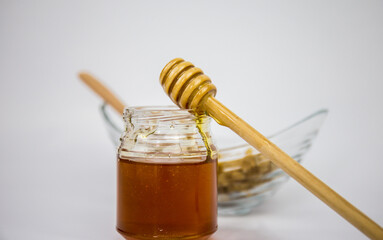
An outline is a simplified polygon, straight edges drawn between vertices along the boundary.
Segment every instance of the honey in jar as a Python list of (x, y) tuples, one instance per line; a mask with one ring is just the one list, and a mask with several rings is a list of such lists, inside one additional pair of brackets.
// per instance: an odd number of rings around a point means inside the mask
[(187, 110), (180, 110), (176, 108), (137, 107), (127, 109), (124, 116), (126, 123), (126, 130), (121, 140), (121, 144), (118, 152), (117, 171), (117, 230), (127, 239), (206, 239), (217, 230), (217, 154), (211, 139), (209, 128), (210, 119), (206, 117), (196, 117)]

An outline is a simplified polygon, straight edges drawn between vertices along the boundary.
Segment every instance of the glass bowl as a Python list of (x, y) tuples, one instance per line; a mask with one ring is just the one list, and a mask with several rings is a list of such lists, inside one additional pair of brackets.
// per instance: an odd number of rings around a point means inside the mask
[[(250, 213), (254, 207), (259, 205), (274, 194), (284, 182), (288, 180), (289, 176), (251, 146), (245, 142), (239, 145), (222, 148), (219, 147), (219, 139), (217, 139), (217, 146), (219, 150), (218, 167), (218, 213), (221, 215), (242, 215)], [(323, 109), (310, 115), (290, 126), (267, 137), (298, 162), (302, 161), (304, 156), (310, 148), (328, 112), (327, 110)], [(108, 104), (103, 103), (100, 108), (102, 116), (110, 138), (116, 147), (119, 145), (120, 138), (124, 128), (122, 119)]]

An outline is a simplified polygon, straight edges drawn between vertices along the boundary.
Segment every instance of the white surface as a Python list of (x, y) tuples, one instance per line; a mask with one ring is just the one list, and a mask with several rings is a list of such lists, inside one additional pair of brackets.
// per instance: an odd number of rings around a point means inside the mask
[[(218, 89), (218, 98), (229, 107), (265, 134), (286, 126), (317, 109), (325, 107), (330, 109), (330, 113), (312, 149), (305, 159), (304, 165), (377, 222), (383, 226), (382, 154), (383, 90), (383, 1), (222, 1), (71, 1), (29, 1), (1, 0), (0, 8), (0, 92), (2, 115), (0, 122), (0, 240), (33, 239), (121, 239), (115, 231), (115, 151), (108, 139), (97, 110), (100, 101), (77, 80), (76, 73), (80, 70), (89, 70), (106, 82), (130, 105), (161, 105), (170, 103), (157, 81), (161, 68), (171, 59), (179, 56), (191, 61), (203, 69), (212, 78)], [(249, 216), (237, 218), (219, 218), (220, 229), (213, 239), (363, 239), (364, 236), (291, 179), (274, 197)]]

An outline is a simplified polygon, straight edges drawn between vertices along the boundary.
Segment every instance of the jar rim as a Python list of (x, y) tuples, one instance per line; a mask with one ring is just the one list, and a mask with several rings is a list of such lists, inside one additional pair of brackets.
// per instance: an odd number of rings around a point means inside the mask
[(124, 119), (127, 120), (133, 118), (140, 121), (145, 120), (159, 120), (163, 122), (169, 121), (186, 120), (191, 120), (193, 121), (197, 119), (206, 119), (211, 118), (206, 115), (197, 115), (195, 111), (191, 109), (182, 109), (177, 106), (173, 105), (156, 105), (158, 106), (152, 105), (154, 106), (131, 106), (124, 109)]

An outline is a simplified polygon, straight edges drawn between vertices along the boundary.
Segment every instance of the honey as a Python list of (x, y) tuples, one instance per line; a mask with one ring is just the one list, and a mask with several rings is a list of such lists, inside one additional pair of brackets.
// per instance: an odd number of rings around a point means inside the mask
[(117, 206), (119, 210), (117, 214), (117, 229), (125, 238), (149, 239), (153, 237), (158, 238), (170, 239), (174, 238), (201, 239), (206, 238), (216, 231), (217, 225), (216, 219), (217, 217), (216, 166), (216, 159), (209, 159), (201, 163), (171, 164), (162, 164), (144, 163), (119, 159), (118, 164), (118, 171)]

